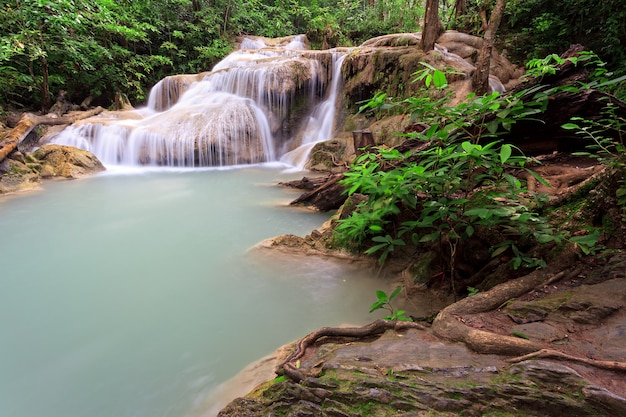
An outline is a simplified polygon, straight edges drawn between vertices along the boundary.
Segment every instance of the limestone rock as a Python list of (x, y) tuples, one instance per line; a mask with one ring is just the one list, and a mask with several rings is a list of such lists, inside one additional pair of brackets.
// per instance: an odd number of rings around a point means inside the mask
[(34, 152), (33, 156), (42, 162), (41, 172), (41, 177), (46, 178), (55, 177), (72, 178), (76, 178), (106, 170), (101, 162), (90, 152), (73, 147), (57, 145), (45, 145)]
[[(423, 87), (423, 82), (415, 82), (414, 72), (424, 68), (419, 62), (424, 62), (448, 72), (447, 77), (449, 83), (456, 89), (464, 89), (470, 76), (475, 69), (474, 61), (482, 44), (482, 38), (454, 31), (447, 31), (438, 40), (434, 51), (426, 53), (419, 48), (420, 33), (407, 33), (388, 35), (372, 39), (364, 43), (347, 57), (343, 70), (345, 78), (344, 92), (350, 108), (356, 109), (361, 101), (368, 100), (378, 92), (383, 92), (397, 100), (413, 96)], [(511, 89), (519, 83), (523, 70), (509, 61), (505, 56), (493, 50), (490, 69), (491, 77), (490, 85), (496, 90)], [(448, 71), (453, 69), (454, 73)]]
[(350, 158), (354, 153), (354, 148), (352, 138), (337, 138), (332, 140), (316, 143), (311, 151), (305, 168), (314, 171), (319, 171), (335, 173), (344, 172), (349, 166)]
[(401, 144), (406, 138), (399, 135), (399, 132), (404, 132), (411, 122), (410, 117), (403, 115), (397, 115), (384, 118), (372, 124), (367, 128), (373, 133), (375, 142), (378, 144), (384, 144), (393, 147)]
[[(582, 285), (565, 292), (561, 292), (546, 296), (534, 301), (514, 301), (503, 310), (518, 323), (526, 323), (543, 320), (552, 315), (564, 316), (577, 323), (588, 324), (598, 324), (607, 317), (624, 307), (626, 296), (626, 290), (623, 279), (613, 279), (599, 284), (589, 285)], [(606, 296), (611, 293), (611, 297)]]
[(40, 184), (41, 180), (38, 170), (40, 167), (37, 162), (19, 152), (13, 152), (10, 157), (0, 162), (0, 195), (13, 192), (29, 190), (36, 187)]

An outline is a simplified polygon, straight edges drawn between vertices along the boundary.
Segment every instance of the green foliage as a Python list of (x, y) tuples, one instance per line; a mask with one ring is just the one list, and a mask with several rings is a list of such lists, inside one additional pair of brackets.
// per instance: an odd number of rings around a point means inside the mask
[[(563, 129), (573, 131), (589, 142), (586, 147), (588, 151), (574, 153), (578, 155), (592, 157), (613, 169), (618, 173), (618, 185), (615, 196), (623, 211), (623, 220), (626, 222), (626, 121), (618, 115), (616, 105), (611, 102), (607, 102), (598, 120), (591, 120), (578, 117), (573, 117), (571, 121), (562, 125)], [(576, 242), (583, 252), (588, 253), (589, 242), (582, 239), (585, 235)]]
[(370, 307), (369, 313), (382, 309), (388, 310), (390, 314), (382, 319), (388, 320), (401, 321), (412, 321), (411, 318), (406, 316), (404, 310), (397, 310), (392, 306), (391, 302), (400, 294), (403, 289), (403, 286), (398, 286), (391, 294), (387, 295), (384, 291), (380, 290), (376, 290), (377, 300)]
[(471, 287), (467, 287), (468, 297), (470, 297), (476, 295), (480, 292), (478, 289)]
[(528, 336), (521, 332), (517, 331), (512, 331), (511, 334), (512, 336), (528, 340), (529, 338)]
[[(470, 96), (467, 102), (452, 107), (444, 105), (446, 99), (410, 98), (400, 103), (384, 102), (391, 106), (398, 106), (429, 127), (422, 132), (407, 134), (408, 138), (427, 143), (414, 153), (379, 147), (376, 153), (368, 153), (357, 158), (342, 182), (349, 195), (360, 193), (367, 197), (348, 218), (339, 221), (334, 237), (336, 244), (371, 255), (377, 254), (382, 265), (396, 249), (403, 246), (438, 245), (449, 258), (450, 277), (454, 277), (457, 251), (460, 244), (473, 236), (478, 229), (489, 230), (492, 237), (492, 258), (507, 254), (514, 269), (545, 267), (545, 261), (524, 251), (539, 245), (559, 245), (565, 242), (574, 243), (585, 255), (597, 250), (599, 231), (593, 230), (582, 236), (570, 236), (567, 231), (557, 230), (542, 212), (543, 199), (529, 191), (515, 173), (528, 173), (547, 187), (551, 185), (526, 166), (532, 160), (523, 155), (520, 150), (501, 140), (519, 120), (531, 119), (546, 109), (550, 96), (558, 91), (576, 92), (594, 85), (605, 85), (611, 83), (596, 55), (589, 53), (570, 59), (573, 64), (595, 64), (589, 68), (596, 73), (595, 84), (549, 88), (541, 85), (513, 94), (501, 96), (497, 93), (481, 97)], [(599, 120), (591, 121), (576, 118), (562, 126), (592, 140), (589, 148), (597, 158), (616, 167), (622, 174), (616, 196), (620, 204), (626, 204), (626, 170), (623, 132), (626, 122), (617, 116), (614, 106), (609, 105)], [(550, 73), (553, 63), (562, 64), (566, 61), (554, 55), (530, 65), (543, 74)], [(374, 108), (387, 96), (379, 95), (376, 99), (365, 104), (362, 108)], [(428, 67), (420, 75), (423, 81), (430, 72), (435, 86), (434, 70)], [(612, 132), (610, 137), (602, 134)]]
[(587, 84), (587, 88), (599, 88), (620, 82), (626, 79), (626, 76), (610, 80), (606, 79), (613, 74), (609, 73), (605, 67), (606, 63), (599, 58), (593, 51), (582, 51), (574, 56), (563, 58), (555, 54), (551, 54), (541, 59), (532, 59), (528, 61), (526, 65), (527, 71), (525, 77), (542, 77), (547, 74), (555, 74), (567, 61), (575, 66), (581, 65), (589, 69), (591, 72), (590, 76), (591, 82)]
[(272, 385), (280, 383), (286, 381), (286, 376), (284, 375), (280, 375), (282, 376), (278, 376), (271, 381), (271, 383)]
[(391, 98), (385, 93), (381, 92), (377, 92), (371, 99), (358, 102), (360, 106), (357, 114), (364, 113), (369, 116), (374, 116), (377, 120), (382, 116), (382, 112), (389, 110), (395, 107), (396, 105), (392, 103)]
[(608, 64), (609, 69), (622, 74), (626, 73), (626, 53), (622, 45), (626, 42), (626, 33), (623, 29), (626, 22), (626, 10), (621, 2), (599, 2), (591, 0), (564, 0), (555, 7), (555, 2), (548, 0), (509, 0), (501, 29), (507, 40), (509, 51), (520, 60), (541, 57), (554, 53), (563, 53), (571, 44), (578, 43), (599, 54)]
[[(382, 251), (381, 255), (379, 257), (379, 262), (382, 266), (390, 253), (394, 251), (396, 247), (401, 246), (405, 246), (405, 242), (401, 239), (395, 239), (388, 234), (384, 236), (374, 236), (372, 239), (373, 242), (378, 243), (365, 251), (365, 254), (370, 255)], [(370, 225), (370, 230), (383, 230), (378, 226)]]
[(379, 254), (379, 262), (383, 264), (394, 250), (409, 243), (416, 246), (432, 243), (448, 247), (453, 277), (458, 245), (472, 236), (478, 227), (494, 231), (493, 257), (498, 256), (507, 251), (511, 252), (513, 268), (545, 266), (545, 261), (524, 254), (517, 242), (558, 243), (563, 239), (533, 207), (539, 207), (539, 200), (532, 196), (513, 172), (518, 171), (530, 173), (545, 184), (545, 180), (524, 166), (530, 161), (517, 148), (498, 139), (517, 121), (532, 117), (546, 108), (550, 93), (536, 89), (503, 98), (497, 92), (487, 96), (470, 98), (468, 102), (452, 107), (443, 106), (443, 101), (415, 98), (401, 103), (413, 117), (431, 125), (425, 131), (408, 135), (412, 139), (426, 142), (430, 145), (416, 154), (409, 152), (402, 154), (397, 149), (377, 148), (378, 154), (371, 153), (360, 156), (345, 175), (343, 182), (349, 194), (360, 193), (368, 197), (348, 218), (340, 221), (335, 231), (335, 242), (358, 251), (365, 245), (365, 254)]
[(343, 1), (340, 6), (327, 0), (245, 0), (161, 0), (119, 0), (47, 0), (31, 1), (9, 0), (0, 5), (0, 106), (48, 106), (59, 89), (64, 89), (72, 101), (79, 102), (89, 95), (97, 97), (94, 103), (107, 105), (117, 92), (125, 93), (133, 102), (145, 100), (147, 90), (164, 76), (176, 73), (194, 73), (208, 70), (230, 51), (234, 37), (247, 34), (275, 37), (304, 33), (318, 46), (331, 47), (340, 44), (357, 44), (373, 36), (402, 31), (416, 31), (423, 11), (421, 4), (408, 4), (400, 0), (370, 3), (353, 0)]
[(455, 71), (445, 71), (440, 70), (425, 62), (420, 62), (420, 64), (426, 68), (417, 71), (413, 74), (415, 77), (414, 82), (418, 81), (422, 81), (428, 89), (431, 85), (438, 89), (442, 89), (448, 86), (446, 74), (459, 73)]

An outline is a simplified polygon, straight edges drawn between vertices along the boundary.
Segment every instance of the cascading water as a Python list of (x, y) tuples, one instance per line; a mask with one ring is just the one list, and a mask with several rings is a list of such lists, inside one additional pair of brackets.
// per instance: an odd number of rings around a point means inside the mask
[(293, 151), (286, 153), (281, 160), (292, 164), (298, 169), (304, 169), (308, 156), (314, 145), (319, 142), (331, 138), (334, 126), (337, 104), (336, 102), (339, 96), (339, 90), (341, 78), (341, 67), (346, 55), (335, 53), (333, 56), (333, 76), (330, 89), (328, 96), (324, 101), (317, 105), (312, 113), (309, 117), (303, 132), (303, 135), (300, 147)]
[[(313, 143), (331, 138), (341, 78), (341, 67), (344, 55), (335, 51), (307, 51), (304, 36), (296, 36), (286, 45), (269, 47), (262, 38), (244, 39), (239, 50), (232, 53), (207, 73), (166, 77), (153, 87), (146, 108), (134, 111), (112, 112), (74, 124), (51, 139), (52, 143), (74, 146), (91, 151), (106, 165), (139, 165), (192, 167), (201, 166), (221, 166), (253, 164), (280, 160), (284, 163), (302, 168)], [(333, 66), (330, 71), (325, 66)]]

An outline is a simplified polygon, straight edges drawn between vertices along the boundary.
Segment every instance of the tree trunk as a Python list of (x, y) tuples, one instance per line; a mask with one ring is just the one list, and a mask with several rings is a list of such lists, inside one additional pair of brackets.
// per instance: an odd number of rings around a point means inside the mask
[(426, 52), (434, 49), (435, 42), (443, 32), (444, 30), (439, 17), (439, 10), (438, 6), (439, 0), (427, 0), (424, 21), (420, 46), (423, 51)]
[(472, 89), (478, 96), (486, 94), (489, 90), (489, 76), (491, 55), (495, 38), (495, 34), (500, 24), (501, 20), (506, 4), (506, 0), (497, 0), (496, 4), (492, 12), (487, 29), (484, 36), (483, 43), (476, 65), (476, 69), (472, 77)]
[(40, 61), (42, 73), (42, 106), (44, 111), (49, 109), (51, 105), (50, 95), (49, 88), (49, 70), (47, 61), (45, 57), (41, 57)]
[(487, 30), (488, 24), (487, 18), (488, 8), (491, 2), (491, 0), (483, 0), (480, 5), (479, 12), (479, 17), (481, 21), (481, 26), (478, 30), (478, 34), (485, 32)]
[(455, 3), (454, 10), (455, 8), (455, 24), (456, 24), (461, 16), (465, 15), (467, 11), (467, 0), (456, 0)]

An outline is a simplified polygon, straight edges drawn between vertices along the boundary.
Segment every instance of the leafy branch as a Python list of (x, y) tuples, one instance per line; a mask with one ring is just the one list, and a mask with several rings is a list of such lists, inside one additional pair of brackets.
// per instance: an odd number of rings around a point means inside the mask
[(389, 315), (384, 317), (383, 320), (406, 321), (413, 321), (410, 317), (406, 316), (404, 310), (396, 310), (391, 303), (396, 297), (400, 294), (404, 287), (399, 285), (392, 293), (388, 295), (384, 291), (380, 290), (376, 290), (377, 300), (370, 307), (369, 313), (382, 309), (389, 311)]

